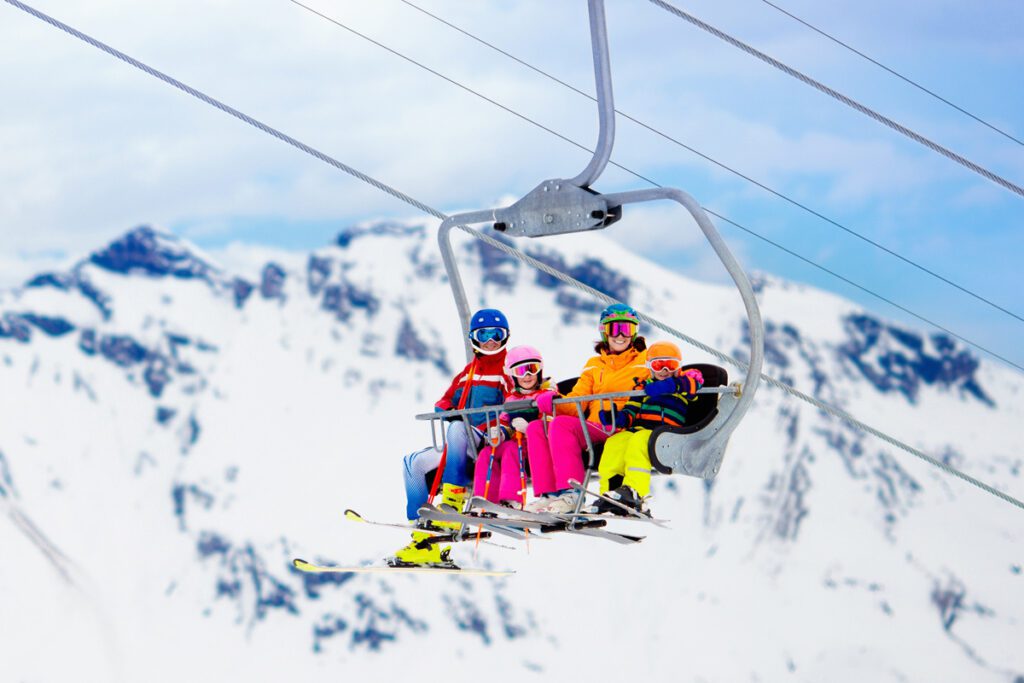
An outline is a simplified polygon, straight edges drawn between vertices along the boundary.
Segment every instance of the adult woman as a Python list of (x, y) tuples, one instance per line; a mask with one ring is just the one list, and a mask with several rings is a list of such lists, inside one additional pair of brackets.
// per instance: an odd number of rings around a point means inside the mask
[[(554, 391), (539, 396), (536, 400), (539, 412), (555, 415), (549, 424), (545, 436), (543, 422), (539, 420), (529, 424), (527, 431), (528, 453), (535, 496), (543, 496), (527, 506), (527, 510), (557, 513), (571, 511), (577, 503), (577, 494), (568, 483), (570, 479), (584, 480), (583, 452), (586, 447), (586, 438), (574, 404), (553, 405)], [(646, 364), (646, 341), (639, 334), (639, 318), (635, 310), (624, 304), (612, 304), (603, 310), (600, 319), (601, 341), (594, 347), (598, 355), (588, 360), (575, 386), (565, 397), (575, 397), (635, 390), (650, 376)], [(608, 400), (583, 402), (587, 431), (594, 446), (602, 444), (610, 434), (601, 426), (599, 415), (603, 405), (608, 408)], [(614, 399), (617, 408), (621, 408), (627, 399)]]

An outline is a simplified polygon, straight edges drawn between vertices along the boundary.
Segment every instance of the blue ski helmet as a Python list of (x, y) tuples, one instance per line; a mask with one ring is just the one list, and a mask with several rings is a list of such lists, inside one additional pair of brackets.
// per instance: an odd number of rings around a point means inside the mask
[(469, 328), (471, 332), (477, 329), (488, 327), (500, 327), (508, 331), (509, 327), (507, 319), (503, 313), (496, 309), (481, 309), (471, 316)]
[[(503, 313), (495, 309), (482, 309), (473, 314), (470, 319), (469, 332), (469, 338), (475, 350), (480, 353), (491, 355), (501, 352), (506, 346), (509, 336), (509, 327), (507, 319)], [(489, 352), (483, 348), (483, 344), (492, 340), (499, 342), (499, 347)]]

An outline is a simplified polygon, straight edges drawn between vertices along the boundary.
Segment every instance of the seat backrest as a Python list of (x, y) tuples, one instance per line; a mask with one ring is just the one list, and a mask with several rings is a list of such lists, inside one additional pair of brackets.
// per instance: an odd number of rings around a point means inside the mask
[[(655, 446), (660, 434), (667, 432), (678, 434), (689, 434), (699, 431), (710, 423), (718, 413), (718, 403), (719, 395), (716, 393), (698, 394), (695, 400), (687, 405), (686, 424), (680, 427), (662, 427), (654, 430), (648, 444), (648, 452), (652, 465), (656, 471), (665, 474), (672, 474), (672, 469), (658, 460)], [(704, 379), (703, 387), (713, 387), (724, 386), (728, 385), (728, 373), (725, 368), (709, 364), (694, 364), (684, 366), (683, 370), (694, 368), (700, 371)]]
[[(687, 405), (686, 418), (687, 426), (695, 425), (704, 423), (706, 417), (717, 410), (718, 400), (718, 394), (700, 394)], [(723, 367), (707, 364), (693, 364), (684, 366), (682, 370), (695, 369), (700, 371), (704, 379), (703, 387), (716, 387), (728, 385), (728, 373)]]
[(556, 387), (559, 394), (564, 396), (571, 392), (579, 379), (579, 376), (558, 381)]

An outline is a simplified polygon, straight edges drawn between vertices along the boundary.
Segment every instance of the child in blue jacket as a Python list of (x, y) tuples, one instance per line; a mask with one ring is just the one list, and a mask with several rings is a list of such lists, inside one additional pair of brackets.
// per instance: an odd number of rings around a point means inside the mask
[[(472, 314), (469, 336), (474, 349), (474, 357), (456, 376), (435, 406), (438, 411), (501, 405), (510, 386), (504, 368), (509, 329), (506, 317), (496, 309), (485, 309)], [(468, 424), (460, 419), (450, 421), (446, 435), (447, 450), (441, 481), (448, 490), (466, 487), (470, 482), (469, 461), (483, 446), (485, 415), (479, 414), (471, 417)], [(442, 453), (431, 446), (404, 457), (404, 478), (407, 497), (407, 518), (414, 521), (418, 516), (418, 509), (427, 502), (432, 482), (427, 481), (427, 474), (439, 467)]]
[[(653, 429), (664, 426), (675, 427), (685, 425), (687, 407), (704, 383), (700, 370), (691, 369), (682, 372), (682, 356), (678, 346), (669, 342), (656, 342), (649, 347), (646, 364), (652, 376), (642, 386), (646, 396), (630, 399), (621, 410), (614, 415), (614, 426), (622, 430), (607, 439), (598, 467), (600, 478), (600, 492), (639, 512), (645, 512), (643, 502), (650, 492), (651, 462), (648, 454), (649, 440)], [(590, 511), (601, 513), (627, 514), (622, 509), (603, 500), (598, 500)], [(600, 418), (604, 425), (613, 426), (611, 411), (601, 411)], [(610, 491), (610, 480), (616, 476), (622, 476), (622, 485)]]

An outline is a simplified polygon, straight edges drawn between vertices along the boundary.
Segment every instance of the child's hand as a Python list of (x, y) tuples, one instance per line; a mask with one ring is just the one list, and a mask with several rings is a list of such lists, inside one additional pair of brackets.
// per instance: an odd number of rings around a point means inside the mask
[(495, 447), (504, 441), (505, 437), (504, 429), (497, 425), (492, 425), (488, 431), (488, 444)]
[(644, 387), (644, 392), (650, 397), (656, 397), (676, 393), (678, 389), (677, 382), (677, 378), (673, 377), (648, 383)]
[(528, 425), (528, 421), (524, 418), (520, 417), (516, 417), (511, 420), (511, 424), (514, 430), (520, 433), (526, 434), (525, 433)]
[(617, 429), (627, 428), (629, 420), (627, 415), (621, 411), (616, 411), (613, 416), (612, 411), (601, 410), (599, 413), (599, 419), (602, 425), (606, 427), (613, 427)]
[(696, 396), (703, 383), (703, 377), (699, 370), (691, 369), (676, 377), (669, 377), (663, 380), (655, 381), (644, 386), (645, 393), (651, 397), (656, 397), (671, 394), (679, 394), (687, 398), (692, 398)]
[(547, 390), (538, 394), (535, 399), (536, 407), (541, 414), (549, 415), (553, 415), (554, 411), (553, 401), (557, 397), (557, 393), (551, 390)]
[(680, 391), (685, 397), (690, 398), (695, 397), (700, 389), (703, 385), (703, 377), (701, 372), (697, 368), (692, 368), (687, 370), (679, 376)]

